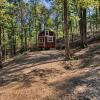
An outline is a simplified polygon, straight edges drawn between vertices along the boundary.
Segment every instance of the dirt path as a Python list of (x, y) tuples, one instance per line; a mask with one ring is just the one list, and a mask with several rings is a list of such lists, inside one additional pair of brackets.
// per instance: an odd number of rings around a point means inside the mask
[[(0, 70), (0, 100), (100, 100), (100, 43), (97, 43), (93, 45), (90, 45), (88, 49), (80, 50), (74, 54), (80, 59), (67, 62), (66, 61), (66, 66), (64, 61), (62, 61), (63, 57), (63, 51), (58, 51), (56, 50), (52, 51), (32, 52), (20, 57), (17, 57), (14, 61), (8, 62), (5, 65), (5, 66), (1, 72)], [(72, 70), (67, 70), (66, 67), (67, 66), (71, 66)]]

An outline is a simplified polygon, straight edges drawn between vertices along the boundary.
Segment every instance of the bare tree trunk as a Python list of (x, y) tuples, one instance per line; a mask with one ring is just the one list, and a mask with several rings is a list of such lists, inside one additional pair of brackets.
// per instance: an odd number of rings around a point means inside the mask
[(99, 3), (99, 18), (100, 16), (100, 1)]
[(81, 43), (81, 47), (83, 48), (87, 47), (87, 36), (86, 38), (87, 31), (86, 33), (87, 29), (86, 16), (86, 8), (83, 9), (81, 6), (80, 11), (80, 29)]
[(64, 39), (64, 22), (63, 24), (64, 18), (64, 14), (62, 14), (62, 27), (63, 37)]
[(12, 55), (16, 55), (16, 38), (15, 29), (12, 21)]
[(100, 16), (100, 1), (99, 3), (99, 18)]
[(21, 7), (21, 33), (20, 37), (21, 41), (21, 54), (24, 50), (24, 35), (23, 37), (24, 33), (24, 29), (23, 20), (23, 12)]
[(36, 40), (36, 46), (38, 46), (38, 42), (37, 35), (36, 22), (37, 22), (36, 18), (37, 14), (37, 8), (36, 10), (37, 4), (36, 0), (34, 0), (34, 8), (35, 16), (34, 20), (35, 28), (36, 38), (35, 36)]
[(87, 23), (86, 12), (86, 8), (84, 8), (83, 11), (83, 30), (84, 28), (83, 35), (84, 41), (84, 45), (87, 46)]
[(59, 24), (55, 25), (58, 27), (56, 27), (57, 29), (57, 40), (58, 38), (58, 32)]
[(96, 8), (96, 31), (97, 33), (98, 25), (98, 21), (97, 23), (98, 19), (98, 10), (96, 6), (95, 10)]
[(25, 39), (25, 51), (27, 51), (27, 29), (24, 29)]
[(64, 0), (63, 4), (64, 2), (63, 6), (64, 4), (64, 33), (65, 47), (65, 58), (66, 60), (70, 59), (70, 52), (69, 41), (69, 37), (68, 24), (68, 0)]
[[(91, 33), (92, 31), (92, 24), (90, 20), (89, 23), (90, 23), (90, 27), (89, 28)], [(91, 19), (91, 15), (90, 10), (89, 8), (89, 20)]]
[(2, 56), (4, 59), (5, 61), (6, 59), (6, 51), (5, 40), (5, 36), (4, 27), (2, 27), (2, 34), (3, 38), (2, 36), (3, 41), (2, 46)]
[(58, 11), (57, 14), (56, 20), (57, 20), (56, 24), (56, 28), (57, 30), (56, 29), (57, 33), (57, 40), (58, 38), (58, 31), (59, 27), (58, 18)]
[[(99, 19), (100, 17), (100, 0), (99, 2)], [(100, 22), (98, 26), (99, 26), (99, 32), (100, 30)]]
[(0, 70), (3, 66), (2, 65), (2, 35), (1, 37), (2, 33), (2, 27), (0, 25)]

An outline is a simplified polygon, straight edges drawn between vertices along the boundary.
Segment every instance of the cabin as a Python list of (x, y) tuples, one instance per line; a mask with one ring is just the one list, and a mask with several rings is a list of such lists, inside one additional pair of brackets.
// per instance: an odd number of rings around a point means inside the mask
[(47, 30), (43, 30), (45, 31), (41, 31), (38, 35), (38, 45), (41, 50), (42, 50), (45, 49), (43, 50), (55, 49), (56, 47), (56, 35), (53, 31)]

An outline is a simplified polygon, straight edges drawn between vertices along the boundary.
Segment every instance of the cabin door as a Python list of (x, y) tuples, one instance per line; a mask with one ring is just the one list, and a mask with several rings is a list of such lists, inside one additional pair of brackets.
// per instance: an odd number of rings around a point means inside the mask
[(44, 47), (44, 37), (39, 37), (39, 45)]

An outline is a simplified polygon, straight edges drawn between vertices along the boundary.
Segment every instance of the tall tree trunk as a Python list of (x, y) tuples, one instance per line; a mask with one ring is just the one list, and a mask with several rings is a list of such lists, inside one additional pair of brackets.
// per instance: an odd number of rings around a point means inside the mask
[(57, 40), (58, 38), (58, 34), (59, 24), (58, 19), (59, 15), (58, 17), (58, 11), (57, 14), (56, 21), (57, 19), (56, 24), (56, 30), (57, 34), (56, 32), (57, 36)]
[(100, 17), (100, 1), (99, 3), (99, 19)]
[(25, 39), (25, 51), (27, 51), (27, 29), (24, 29)]
[(68, 24), (68, 0), (64, 0), (63, 4), (64, 8), (64, 33), (65, 47), (65, 58), (66, 60), (70, 59), (70, 54), (69, 41), (69, 37)]
[(23, 37), (24, 33), (24, 29), (23, 20), (23, 15), (22, 6), (21, 9), (21, 33), (20, 37), (21, 41), (21, 54), (24, 50), (24, 35)]
[[(89, 28), (91, 33), (92, 31), (92, 25), (91, 21), (88, 22), (90, 23), (90, 27)], [(89, 8), (89, 20), (91, 19), (91, 10)]]
[(96, 8), (96, 32), (98, 28), (98, 10), (96, 6), (95, 10)]
[(80, 29), (81, 43), (81, 47), (83, 48), (87, 47), (87, 39), (86, 35), (87, 31), (86, 33), (87, 29), (86, 16), (86, 8), (82, 8), (81, 6), (80, 11)]
[(57, 30), (57, 40), (58, 38), (58, 33), (59, 25), (58, 22), (56, 26), (58, 26), (55, 28), (57, 28), (56, 32)]
[(5, 43), (6, 39), (5, 41), (5, 36), (4, 27), (2, 27), (2, 37), (3, 35), (2, 39), (3, 37), (2, 49), (2, 56), (4, 59), (5, 61), (6, 59), (6, 48)]
[(64, 39), (64, 22), (63, 24), (64, 18), (64, 14), (62, 14), (62, 27), (63, 37)]
[(13, 21), (12, 22), (12, 30), (11, 34), (12, 40), (11, 39), (12, 43), (11, 41), (12, 47), (11, 45), (12, 49), (12, 56), (16, 55), (16, 38), (15, 29)]
[[(100, 0), (99, 3), (99, 9), (98, 7), (99, 11), (99, 23), (100, 21)], [(100, 22), (98, 26), (99, 28), (99, 32), (100, 30)]]
[(2, 27), (0, 25), (0, 68), (2, 68), (2, 35), (1, 37), (2, 33)]
[(83, 30), (84, 28), (83, 35), (84, 41), (84, 45), (87, 46), (87, 23), (86, 12), (86, 8), (84, 8), (83, 11)]
[(16, 55), (16, 38), (14, 26), (12, 30), (13, 40), (13, 55)]
[(37, 15), (37, 8), (36, 10), (37, 4), (37, 0), (34, 0), (34, 12), (35, 16), (34, 21), (35, 28), (36, 38), (35, 36), (36, 40), (36, 46), (38, 46), (38, 45), (37, 32), (36, 25), (37, 19), (36, 21)]

